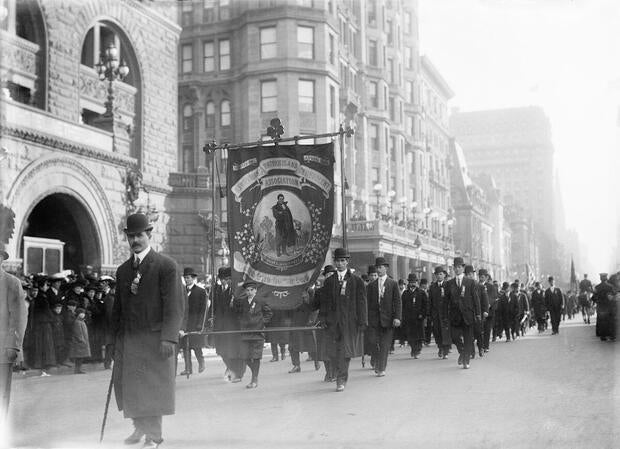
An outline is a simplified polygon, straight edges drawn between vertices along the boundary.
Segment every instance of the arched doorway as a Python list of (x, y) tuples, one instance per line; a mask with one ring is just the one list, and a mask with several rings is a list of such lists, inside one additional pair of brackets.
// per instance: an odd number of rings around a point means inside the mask
[[(34, 206), (25, 223), (25, 229), (22, 237), (36, 237), (50, 239), (56, 239), (64, 242), (63, 259), (63, 268), (73, 270), (78, 273), (86, 264), (97, 268), (101, 266), (101, 250), (100, 241), (95, 223), (86, 208), (73, 196), (63, 193), (54, 193), (44, 198)], [(26, 259), (22, 245), (22, 258)]]

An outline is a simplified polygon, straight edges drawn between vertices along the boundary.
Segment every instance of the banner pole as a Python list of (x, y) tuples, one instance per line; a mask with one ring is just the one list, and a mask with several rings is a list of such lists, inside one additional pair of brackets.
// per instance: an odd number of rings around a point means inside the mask
[(345, 185), (346, 181), (345, 172), (345, 163), (344, 150), (345, 152), (344, 140), (345, 132), (341, 123), (339, 130), (340, 156), (340, 170), (341, 174), (340, 178), (341, 190), (341, 210), (342, 232), (342, 245), (345, 250), (349, 249), (348, 248), (347, 241), (347, 235), (346, 226), (347, 222), (346, 207), (346, 190)]

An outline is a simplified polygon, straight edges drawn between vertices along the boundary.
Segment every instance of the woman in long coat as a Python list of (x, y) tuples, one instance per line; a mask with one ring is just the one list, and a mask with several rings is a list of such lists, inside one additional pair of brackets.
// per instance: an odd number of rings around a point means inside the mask
[(34, 299), (32, 316), (31, 341), (31, 350), (30, 359), (28, 362), (31, 368), (40, 369), (40, 375), (44, 377), (49, 375), (47, 371), (56, 364), (55, 350), (52, 325), (53, 317), (46, 295), (41, 293), (41, 285), (48, 282), (46, 278), (39, 280), (39, 293)]

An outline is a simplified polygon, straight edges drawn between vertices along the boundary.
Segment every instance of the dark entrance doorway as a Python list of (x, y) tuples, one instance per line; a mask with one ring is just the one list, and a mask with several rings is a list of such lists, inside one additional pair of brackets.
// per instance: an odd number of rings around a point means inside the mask
[(99, 238), (92, 218), (86, 208), (76, 199), (69, 194), (57, 193), (46, 197), (35, 206), (27, 219), (23, 236), (57, 239), (65, 243), (63, 252), (64, 260), (64, 269), (73, 269), (76, 273), (87, 264), (98, 268), (101, 263), (101, 255)]

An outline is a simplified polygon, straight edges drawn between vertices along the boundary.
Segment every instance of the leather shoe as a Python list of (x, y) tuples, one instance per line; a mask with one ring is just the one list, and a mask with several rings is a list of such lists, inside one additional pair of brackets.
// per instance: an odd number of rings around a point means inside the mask
[(253, 382), (251, 382), (247, 385), (246, 386), (247, 389), (250, 389), (257, 388), (257, 382), (251, 381)]
[(124, 444), (128, 445), (137, 444), (142, 438), (145, 434), (139, 430), (138, 429), (134, 429), (133, 433), (124, 440)]
[(297, 366), (293, 366), (293, 368), (287, 373), (300, 373), (301, 371), (301, 370), (300, 366), (296, 365)]
[(183, 371), (178, 375), (183, 376), (185, 376), (193, 373), (190, 372), (192, 371), (185, 370)]
[(463, 364), (463, 369), (469, 369), (469, 365), (470, 364), (467, 363)]
[(345, 387), (344, 384), (338, 384), (336, 388), (336, 392), (340, 392), (344, 391)]
[(242, 379), (238, 377), (235, 377), (230, 380), (231, 383), (237, 383), (241, 382)]
[(464, 364), (463, 363), (463, 359), (462, 355), (459, 355), (457, 362), (460, 365)]
[(154, 449), (158, 448), (161, 443), (163, 442), (163, 439), (162, 439), (158, 442), (155, 441), (151, 439), (146, 439), (144, 444), (142, 447), (142, 449)]
[(274, 357), (269, 361), (272, 362), (277, 362), (280, 360), (276, 357)]
[(479, 349), (479, 355), (480, 357), (484, 357), (484, 351), (483, 349)]
[(385, 371), (380, 371), (378, 372), (377, 372), (376, 376), (379, 377), (384, 377), (386, 375)]
[(201, 373), (205, 370), (205, 366), (204, 362), (200, 363), (199, 364), (198, 372)]

